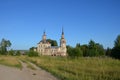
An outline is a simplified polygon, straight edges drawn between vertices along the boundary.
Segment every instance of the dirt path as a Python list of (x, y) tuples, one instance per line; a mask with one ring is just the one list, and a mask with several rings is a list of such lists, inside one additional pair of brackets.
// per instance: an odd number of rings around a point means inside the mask
[(27, 64), (22, 62), (23, 61), (20, 61), (23, 67), (22, 70), (15, 68), (8, 67), (6, 66), (0, 65), (0, 80), (59, 80), (53, 76), (49, 73), (43, 70), (35, 65), (31, 63), (30, 64), (37, 70), (33, 70), (27, 67)]

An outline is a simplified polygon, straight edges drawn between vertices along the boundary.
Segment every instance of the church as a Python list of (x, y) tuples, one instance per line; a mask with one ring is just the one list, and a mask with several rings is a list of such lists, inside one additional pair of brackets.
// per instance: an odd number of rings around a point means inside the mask
[(42, 38), (42, 40), (37, 44), (37, 48), (34, 49), (35, 52), (36, 50), (39, 54), (40, 55), (44, 55), (57, 56), (67, 56), (67, 50), (66, 45), (66, 41), (64, 37), (64, 32), (62, 28), (62, 32), (60, 40), (60, 46), (51, 46), (51, 43), (47, 41), (46, 37), (46, 33), (44, 31)]

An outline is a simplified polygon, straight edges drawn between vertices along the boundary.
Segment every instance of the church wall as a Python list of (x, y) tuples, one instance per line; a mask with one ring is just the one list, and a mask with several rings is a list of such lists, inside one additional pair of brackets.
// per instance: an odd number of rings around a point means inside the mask
[(51, 47), (51, 44), (50, 43), (46, 41), (46, 35), (44, 31), (44, 33), (42, 38), (44, 38), (39, 42), (41, 43), (38, 43), (37, 47), (37, 51), (39, 54), (40, 55), (48, 55), (61, 56), (66, 56), (67, 51), (66, 44), (66, 40), (64, 38), (64, 33), (62, 30), (62, 35), (60, 41), (60, 47)]

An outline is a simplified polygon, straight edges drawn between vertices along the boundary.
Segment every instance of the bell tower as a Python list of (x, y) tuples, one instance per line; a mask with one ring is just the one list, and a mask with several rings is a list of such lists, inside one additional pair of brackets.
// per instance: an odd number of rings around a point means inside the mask
[(60, 45), (61, 51), (63, 56), (66, 56), (67, 50), (66, 45), (66, 41), (64, 37), (64, 32), (62, 27), (62, 33), (60, 41)]
[(44, 43), (46, 43), (46, 35), (45, 30), (42, 37), (43, 44)]

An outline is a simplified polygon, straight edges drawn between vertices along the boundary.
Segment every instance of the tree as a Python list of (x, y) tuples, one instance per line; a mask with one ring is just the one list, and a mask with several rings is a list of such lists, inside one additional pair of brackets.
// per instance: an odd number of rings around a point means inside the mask
[(69, 56), (73, 56), (73, 47), (72, 47), (68, 45), (67, 46), (67, 52)]
[(83, 55), (84, 57), (89, 56), (88, 51), (88, 45), (85, 44), (81, 46), (81, 50), (83, 51)]
[(89, 45), (88, 44), (89, 49), (96, 49), (95, 42), (92, 40), (90, 40)]
[(73, 49), (73, 56), (75, 57), (79, 57), (83, 56), (83, 53), (81, 49), (77, 47)]
[(106, 55), (105, 53), (106, 56), (111, 56), (111, 49), (108, 47), (106, 51)]
[(96, 43), (92, 40), (90, 40), (88, 47), (89, 48), (87, 52), (88, 56), (100, 56), (105, 54), (105, 53), (104, 49), (102, 45), (98, 43)]
[(12, 45), (10, 41), (11, 40), (7, 40), (6, 42), (8, 50), (10, 49), (8, 48)]
[(120, 35), (118, 35), (115, 41), (115, 43), (111, 53), (111, 56), (114, 58), (120, 59)]
[(81, 49), (80, 43), (77, 43), (76, 46), (73, 51), (76, 57), (84, 56), (83, 55), (83, 51)]
[(77, 42), (76, 47), (80, 48), (81, 47), (79, 42), (78, 44)]
[(56, 40), (48, 39), (46, 40), (51, 43), (51, 46), (58, 46), (57, 41)]
[(3, 38), (0, 44), (0, 49), (2, 54), (6, 54), (7, 52), (7, 47), (8, 49), (11, 45), (11, 42), (8, 40), (6, 40)]
[(37, 47), (32, 47), (28, 50), (33, 51), (35, 51), (33, 50)]
[(16, 55), (19, 56), (21, 55), (20, 51), (18, 50), (17, 49)]
[(79, 44), (76, 44), (76, 47), (74, 48), (70, 46), (67, 46), (67, 52), (70, 57), (78, 57), (83, 56), (83, 53), (81, 49)]
[(2, 39), (0, 46), (1, 44), (1, 54), (5, 54), (7, 52), (6, 45), (6, 40), (4, 39)]
[(115, 41), (114, 47), (120, 47), (120, 35), (118, 35)]
[(38, 56), (38, 52), (33, 51), (29, 51), (28, 54), (29, 57), (34, 57)]
[(90, 40), (88, 45), (88, 49), (89, 48), (87, 53), (89, 57), (90, 56), (93, 57), (91, 56), (96, 56), (98, 54), (97, 51), (96, 43), (92, 40)]
[(15, 51), (11, 49), (8, 53), (10, 55), (14, 55), (15, 53)]
[(105, 51), (102, 45), (98, 43), (96, 43), (97, 53), (98, 51), (98, 56), (100, 56), (105, 55)]

